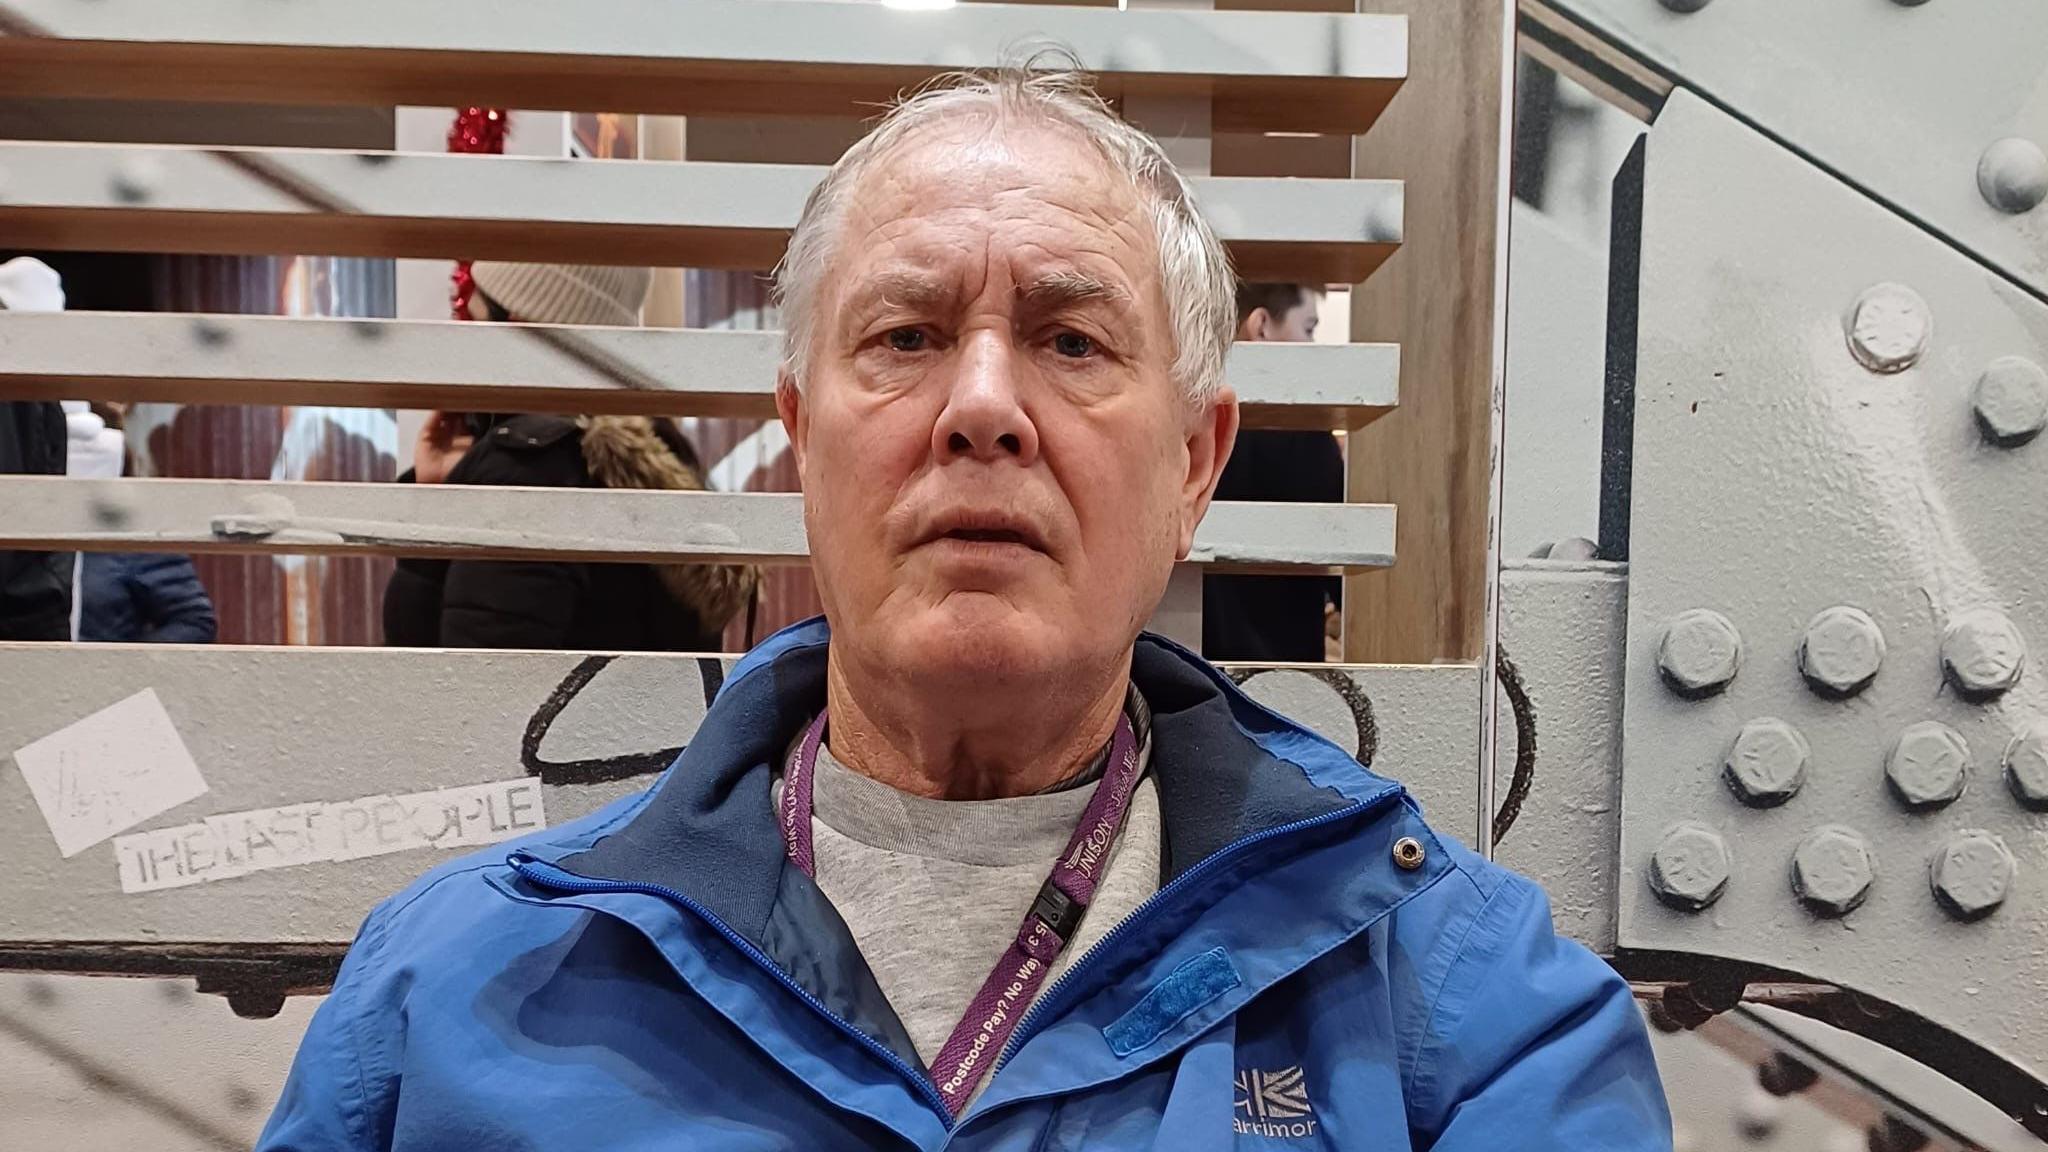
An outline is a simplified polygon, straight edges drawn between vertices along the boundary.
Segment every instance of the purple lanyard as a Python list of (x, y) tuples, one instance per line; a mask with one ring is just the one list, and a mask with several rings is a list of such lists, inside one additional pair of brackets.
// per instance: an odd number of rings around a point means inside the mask
[[(952, 1115), (959, 1116), (1046, 979), (1049, 968), (1075, 933), (1094, 895), (1111, 848), (1119, 834), (1140, 775), (1136, 737), (1129, 717), (1120, 715), (1111, 744), (1107, 767), (1062, 855), (1054, 865), (1008, 949), (991, 972), (940, 1051), (931, 1074)], [(806, 875), (815, 877), (812, 819), (815, 766), (827, 719), (823, 712), (808, 726), (786, 772), (778, 811), (788, 856)]]

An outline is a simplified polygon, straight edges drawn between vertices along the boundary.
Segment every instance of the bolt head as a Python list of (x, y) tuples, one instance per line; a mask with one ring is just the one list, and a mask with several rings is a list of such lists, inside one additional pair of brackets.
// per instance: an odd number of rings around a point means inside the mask
[(1940, 648), (1945, 676), (1966, 699), (1981, 700), (2006, 692), (2019, 682), (2024, 669), (2026, 650), (2023, 636), (2009, 618), (1995, 609), (1978, 609), (1957, 614), (1946, 627)]
[(2048, 722), (2036, 721), (2016, 734), (2007, 747), (2002, 758), (2004, 774), (2011, 791), (2021, 804), (2033, 810), (2048, 811)]
[(1803, 783), (1811, 753), (1807, 739), (1789, 723), (1774, 717), (1763, 717), (1746, 723), (1733, 742), (1724, 760), (1724, 779), (1739, 798), (1751, 807), (1773, 807), (1784, 803), (1797, 793)]
[(1666, 904), (1685, 911), (1697, 912), (1713, 904), (1726, 888), (1731, 872), (1730, 856), (1725, 841), (1717, 831), (1703, 824), (1688, 822), (1674, 826), (1667, 832), (1652, 853), (1648, 879), (1654, 892)]
[(1989, 831), (1969, 830), (1955, 834), (1943, 844), (1930, 863), (1930, 882), (1935, 895), (1946, 910), (1960, 919), (1975, 919), (1990, 914), (2004, 901), (2012, 885), (2017, 869), (2016, 860), (2000, 839)]
[(1866, 898), (1874, 877), (1874, 864), (1868, 845), (1859, 832), (1843, 826), (1823, 826), (1807, 836), (1794, 850), (1792, 882), (1795, 894), (1820, 916), (1842, 916), (1858, 907)]
[(1913, 365), (1925, 351), (1932, 331), (1931, 313), (1925, 301), (1913, 290), (1901, 284), (1886, 282), (1871, 286), (1855, 299), (1845, 317), (1845, 330), (1852, 355), (1869, 370), (1883, 374), (1897, 373)]
[(2048, 424), (2048, 373), (2026, 357), (2006, 356), (1993, 361), (1979, 377), (1973, 391), (1973, 412), (1983, 437), (1995, 446), (2006, 448), (2019, 447), (2033, 440)]
[(1937, 721), (1927, 721), (1907, 726), (1887, 752), (1885, 763), (1886, 779), (1895, 796), (1911, 808), (1931, 808), (1946, 805), (1962, 795), (1970, 765), (1970, 751), (1962, 735), (1952, 728)]
[(2028, 139), (2014, 137), (2001, 139), (1990, 145), (1981, 156), (1977, 169), (1979, 191), (1987, 203), (2000, 212), (2015, 214), (2028, 212), (2048, 197), (2048, 156), (2039, 145)]
[(1807, 625), (1799, 653), (1799, 664), (1802, 675), (1817, 693), (1830, 698), (1847, 698), (1863, 690), (1876, 676), (1887, 650), (1881, 630), (1868, 614), (1851, 606), (1834, 606), (1815, 616)]
[(1690, 698), (1709, 696), (1724, 690), (1739, 671), (1741, 651), (1740, 635), (1730, 621), (1720, 613), (1705, 609), (1694, 609), (1679, 614), (1668, 624), (1659, 646), (1658, 666), (1665, 683), (1677, 694)]

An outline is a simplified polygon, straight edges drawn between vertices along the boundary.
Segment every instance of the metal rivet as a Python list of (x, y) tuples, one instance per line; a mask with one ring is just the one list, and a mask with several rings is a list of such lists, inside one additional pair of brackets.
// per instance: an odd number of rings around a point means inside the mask
[(144, 202), (156, 194), (163, 180), (163, 167), (151, 157), (137, 155), (118, 164), (110, 176), (109, 189), (114, 198), (122, 203), (133, 204)]
[(1688, 822), (1677, 825), (1666, 832), (1651, 856), (1649, 878), (1652, 889), (1663, 902), (1680, 910), (1696, 912), (1709, 906), (1719, 898), (1728, 883), (1731, 869), (1729, 850), (1720, 834), (1706, 825)]
[(1402, 837), (1395, 842), (1392, 849), (1393, 860), (1401, 869), (1411, 871), (1421, 867), (1425, 859), (1425, 850), (1420, 841), (1413, 837)]
[(1981, 156), (1977, 169), (1977, 180), (1981, 195), (1995, 209), (2010, 214), (2027, 213), (2048, 197), (2048, 157), (2037, 143), (2024, 138), (2003, 138), (1991, 144)]
[(1945, 676), (1964, 698), (1980, 702), (2008, 691), (2019, 682), (2023, 674), (2026, 654), (2024, 639), (2007, 615), (1993, 609), (1978, 609), (1957, 614), (1945, 628), (1941, 644), (1941, 658)]
[(1842, 916), (1853, 910), (1865, 900), (1875, 874), (1869, 847), (1859, 832), (1843, 826), (1832, 825), (1820, 827), (1803, 840), (1794, 850), (1792, 883), (1795, 894), (1819, 915)]
[(1810, 756), (1810, 746), (1802, 734), (1789, 723), (1774, 717), (1764, 717), (1746, 723), (1731, 745), (1724, 761), (1724, 777), (1729, 786), (1744, 803), (1754, 807), (1773, 807), (1784, 803), (1797, 793), (1803, 783)]
[(1993, 361), (1978, 378), (1972, 394), (1973, 413), (1984, 438), (1998, 447), (2011, 448), (2022, 446), (2035, 438), (2048, 424), (2048, 373), (2026, 357), (2008, 356)]
[(2012, 793), (2026, 807), (2036, 810), (2048, 810), (2048, 722), (2037, 721), (2016, 734), (2008, 745), (2002, 757), (2003, 770)]
[(1988, 831), (1968, 830), (1951, 837), (1940, 849), (1930, 864), (1930, 883), (1941, 905), (1959, 919), (1972, 920), (1988, 915), (2005, 900), (2016, 873), (2017, 863), (2000, 839)]
[(1674, 617), (1667, 627), (1660, 643), (1658, 657), (1660, 674), (1671, 690), (1686, 698), (1701, 698), (1721, 692), (1734, 678), (1740, 667), (1741, 642), (1739, 633), (1725, 616), (1708, 609), (1692, 609)]
[(1809, 684), (1820, 695), (1837, 699), (1856, 695), (1877, 676), (1887, 649), (1881, 630), (1868, 614), (1852, 606), (1835, 606), (1820, 612), (1808, 623), (1799, 651), (1799, 669)]
[(1852, 304), (1844, 320), (1849, 347), (1856, 359), (1873, 372), (1886, 374), (1900, 372), (1915, 363), (1924, 352), (1932, 333), (1931, 313), (1922, 297), (1904, 285), (1886, 282), (1867, 288)]
[(1912, 724), (1904, 729), (1888, 751), (1885, 760), (1886, 780), (1894, 795), (1909, 808), (1924, 809), (1943, 806), (1959, 798), (1964, 789), (1970, 764), (1970, 749), (1961, 734), (1936, 720)]
[(1701, 10), (1708, 4), (1710, 0), (1661, 0), (1662, 5), (1670, 11), (1682, 14), (1689, 14)]

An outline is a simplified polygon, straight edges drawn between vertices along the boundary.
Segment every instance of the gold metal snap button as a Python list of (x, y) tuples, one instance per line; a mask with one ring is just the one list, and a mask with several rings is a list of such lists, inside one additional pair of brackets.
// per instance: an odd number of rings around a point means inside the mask
[(1425, 859), (1425, 850), (1420, 841), (1413, 837), (1402, 837), (1395, 842), (1392, 849), (1392, 856), (1396, 865), (1402, 869), (1412, 871), (1421, 867)]

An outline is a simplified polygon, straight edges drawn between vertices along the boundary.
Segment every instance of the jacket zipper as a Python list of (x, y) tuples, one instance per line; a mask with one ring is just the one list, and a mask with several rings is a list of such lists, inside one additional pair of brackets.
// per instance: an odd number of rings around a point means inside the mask
[(627, 892), (662, 897), (690, 911), (807, 1004), (863, 1047), (906, 1078), (950, 1132), (956, 1121), (929, 1076), (828, 1008), (821, 1000), (790, 977), (764, 953), (690, 897), (667, 886), (592, 879), (572, 874), (554, 865), (529, 857), (515, 856), (509, 861), (521, 876), (537, 884), (562, 891), (576, 893)]
[(1156, 913), (1157, 909), (1176, 895), (1204, 879), (1211, 872), (1260, 844), (1365, 814), (1399, 793), (1396, 787), (1346, 807), (1258, 832), (1229, 843), (1169, 882), (1101, 938), (1054, 982), (1027, 1012), (989, 1072), (991, 1080), (1035, 1031), (1035, 1022), (1052, 1013), (1062, 993), (1093, 959), (1111, 947), (1113, 943)]

